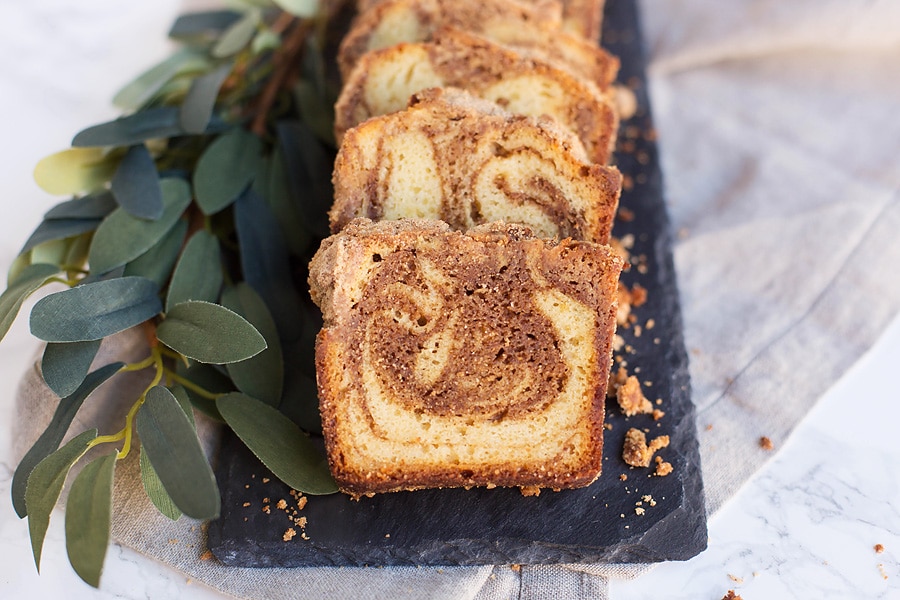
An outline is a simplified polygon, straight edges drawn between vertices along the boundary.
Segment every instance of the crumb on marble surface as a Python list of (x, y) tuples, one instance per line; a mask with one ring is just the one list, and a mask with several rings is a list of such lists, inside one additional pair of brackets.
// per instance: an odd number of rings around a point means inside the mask
[(771, 439), (766, 436), (762, 436), (759, 440), (759, 446), (764, 450), (769, 451), (774, 449), (774, 445)]
[(743, 600), (741, 596), (736, 594), (733, 590), (728, 590), (726, 594), (723, 596), (722, 600)]
[(883, 544), (879, 543), (878, 543), (874, 545), (874, 551), (878, 554), (880, 554), (884, 552), (884, 548)]

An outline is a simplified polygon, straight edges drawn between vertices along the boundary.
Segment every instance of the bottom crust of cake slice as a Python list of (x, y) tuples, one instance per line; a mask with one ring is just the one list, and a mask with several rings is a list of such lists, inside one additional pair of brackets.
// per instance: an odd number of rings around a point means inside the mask
[(330, 466), (341, 490), (355, 496), (394, 491), (444, 487), (495, 486), (562, 489), (589, 485), (601, 471), (604, 406), (615, 326), (617, 281), (623, 262), (610, 247), (565, 239), (559, 242), (535, 238), (526, 227), (494, 223), (460, 234), (439, 221), (405, 220), (375, 223), (361, 218), (325, 241), (310, 265), (311, 294), (323, 311), (325, 325), (317, 340), (316, 357), (321, 413)]

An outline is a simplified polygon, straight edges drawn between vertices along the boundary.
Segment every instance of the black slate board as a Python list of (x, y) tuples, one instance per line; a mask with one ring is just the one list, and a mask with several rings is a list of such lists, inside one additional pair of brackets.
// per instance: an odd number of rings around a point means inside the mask
[[(634, 0), (608, 1), (603, 34), (604, 46), (621, 58), (620, 81), (634, 91), (639, 105), (634, 117), (622, 123), (616, 162), (627, 179), (620, 206), (633, 213), (634, 220), (616, 222), (615, 237), (635, 236), (631, 254), (640, 258), (622, 280), (631, 287), (636, 282), (648, 290), (648, 301), (633, 311), (643, 332), (638, 336), (634, 327), (620, 331), (627, 345), (618, 355), (645, 384), (646, 396), (661, 399), (665, 416), (657, 422), (646, 414), (626, 419), (613, 401), (607, 409), (607, 422), (613, 427), (605, 434), (603, 475), (588, 488), (557, 492), (545, 491), (538, 497), (524, 497), (515, 489), (430, 490), (379, 495), (355, 501), (341, 494), (311, 498), (299, 514), (307, 518), (305, 530), (294, 526), (286, 512), (277, 508), (278, 499), (297, 507), (289, 489), (274, 478), (233, 435), (227, 435), (220, 450), (217, 477), (223, 492), (222, 516), (209, 525), (208, 548), (226, 565), (255, 567), (521, 564), (650, 562), (688, 559), (706, 548), (707, 535), (698, 447), (667, 215), (662, 195), (662, 182), (648, 100), (637, 8)], [(648, 438), (668, 434), (672, 444), (658, 453), (675, 468), (668, 477), (653, 477), (651, 469), (630, 468), (620, 457), (626, 430), (632, 426), (648, 431)], [(282, 535), (293, 525), (298, 535), (286, 542)]]

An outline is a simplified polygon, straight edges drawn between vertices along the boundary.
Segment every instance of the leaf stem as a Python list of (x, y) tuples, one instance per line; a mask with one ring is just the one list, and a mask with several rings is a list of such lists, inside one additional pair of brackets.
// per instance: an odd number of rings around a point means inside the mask
[(172, 371), (167, 371), (168, 378), (177, 383), (194, 392), (198, 395), (209, 400), (214, 400), (224, 395), (221, 393), (214, 393), (207, 390), (190, 381), (190, 380)]

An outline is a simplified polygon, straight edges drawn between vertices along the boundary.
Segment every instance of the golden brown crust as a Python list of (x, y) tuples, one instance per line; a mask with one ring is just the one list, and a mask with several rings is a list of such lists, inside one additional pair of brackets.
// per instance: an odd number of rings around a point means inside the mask
[(495, 223), (461, 234), (436, 221), (408, 220), (376, 223), (360, 218), (328, 241), (310, 264), (310, 284), (327, 324), (317, 339), (316, 361), (324, 432), (332, 472), (342, 491), (355, 495), (430, 487), (494, 486), (564, 488), (588, 485), (601, 469), (604, 403), (614, 326), (616, 283), (622, 262), (609, 247), (571, 241), (551, 242), (535, 239), (525, 227)]
[(335, 133), (339, 141), (347, 130), (368, 118), (401, 110), (413, 94), (429, 87), (459, 87), (476, 96), (495, 102), (511, 112), (538, 117), (546, 114), (577, 135), (584, 145), (593, 163), (606, 164), (611, 156), (619, 119), (609, 99), (595, 88), (564, 71), (542, 61), (526, 57), (481, 38), (456, 30), (445, 29), (438, 33), (434, 42), (399, 45), (365, 54), (347, 80), (335, 108)]
[(452, 89), (431, 89), (414, 96), (409, 109), (369, 120), (346, 133), (338, 153), (333, 176), (334, 204), (329, 215), (333, 233), (338, 231), (354, 218), (389, 219), (418, 217), (440, 219), (461, 231), (495, 219), (529, 225), (541, 237), (566, 237), (599, 243), (608, 243), (621, 189), (621, 174), (614, 168), (590, 163), (579, 140), (550, 121), (506, 113), (493, 104)]

